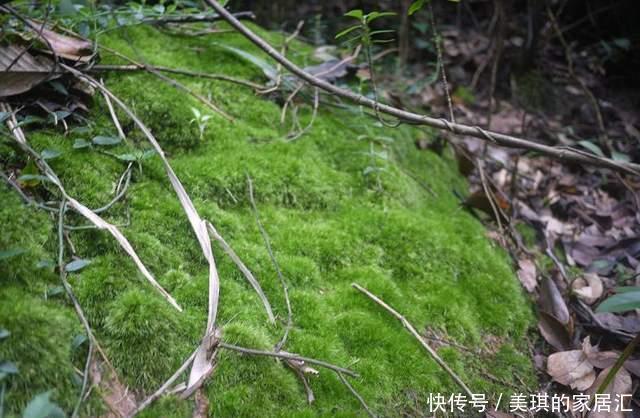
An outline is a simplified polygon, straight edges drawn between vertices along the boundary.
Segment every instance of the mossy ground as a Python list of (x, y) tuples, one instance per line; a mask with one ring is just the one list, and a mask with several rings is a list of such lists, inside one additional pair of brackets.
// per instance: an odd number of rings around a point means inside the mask
[[(352, 383), (375, 411), (384, 416), (419, 415), (430, 392), (460, 392), (396, 320), (350, 287), (357, 281), (400, 311), (421, 330), (428, 326), (443, 329), (457, 342), (474, 348), (486, 346), (489, 335), (502, 342), (495, 354), (480, 358), (452, 348), (441, 348), (440, 353), (475, 392), (492, 395), (513, 390), (485, 379), (482, 369), (519, 387), (514, 374), (531, 383), (533, 372), (522, 343), (532, 316), (505, 254), (486, 239), (482, 226), (460, 208), (451, 190), (466, 188), (449, 159), (413, 149), (415, 130), (409, 128), (387, 129), (372, 127), (372, 120), (344, 110), (324, 108), (307, 135), (290, 144), (282, 140), (288, 130), (279, 126), (280, 106), (243, 87), (223, 82), (178, 77), (182, 82), (204, 94), (238, 119), (232, 124), (215, 115), (200, 142), (190, 108), (210, 112), (198, 102), (147, 74), (110, 74), (105, 81), (155, 133), (203, 218), (210, 219), (262, 283), (279, 319), (279, 326), (270, 326), (257, 296), (217, 245), (214, 249), (221, 279), (220, 323), (227, 342), (269, 350), (279, 340), (286, 311), (280, 285), (248, 204), (246, 174), (253, 178), (257, 205), (290, 289), (294, 326), (285, 350), (352, 367), (363, 376)], [(78, 255), (93, 262), (69, 279), (98, 337), (121, 376), (133, 391), (150, 392), (172, 374), (198, 343), (206, 321), (207, 269), (191, 230), (157, 157), (142, 161), (142, 170), (135, 169), (128, 197), (104, 215), (115, 224), (125, 223), (130, 212), (130, 225), (122, 229), (148, 267), (186, 310), (178, 314), (148, 285), (113, 239), (106, 233), (88, 229), (70, 233)], [(81, 368), (86, 348), (72, 349), (72, 339), (83, 331), (64, 296), (44, 298), (47, 288), (59, 285), (52, 268), (35, 268), (40, 260), (54, 260), (56, 248), (55, 220), (37, 209), (25, 207), (15, 192), (0, 186), (0, 248), (26, 248), (25, 254), (0, 262), (0, 326), (13, 334), (0, 343), (0, 358), (17, 362), (21, 372), (7, 381), (6, 404), (10, 415), (18, 413), (35, 393), (54, 388), (54, 399), (69, 412), (80, 390), (72, 367)], [(333, 374), (324, 370), (310, 381), (318, 401), (308, 407), (301, 384), (290, 370), (272, 359), (243, 357), (222, 351), (218, 368), (206, 387), (213, 417), (295, 416), (365, 416), (358, 403)], [(98, 207), (111, 199), (115, 182), (126, 164), (92, 149), (74, 150), (74, 139), (115, 133), (104, 104), (97, 96), (89, 118), (91, 133), (64, 135), (57, 127), (28, 131), (29, 140), (36, 149), (57, 149), (63, 154), (50, 162), (70, 194), (90, 207)], [(99, 41), (130, 55), (142, 54), (146, 60), (156, 64), (231, 75), (261, 81), (260, 72), (212, 43), (230, 44), (256, 53), (255, 49), (235, 33), (185, 39), (142, 27), (108, 34)], [(393, 137), (391, 160), (378, 159), (381, 185), (362, 172), (370, 165), (369, 142), (357, 138), (364, 133)], [(189, 416), (193, 404), (168, 397), (147, 410), (146, 416)], [(150, 147), (121, 114), (132, 141), (108, 150), (119, 153)], [(96, 391), (82, 413), (88, 417), (101, 412)], [(433, 187), (437, 197), (426, 192), (407, 172)], [(296, 43), (297, 59), (304, 64), (307, 47)], [(85, 224), (80, 217), (70, 214), (66, 223)], [(309, 118), (309, 112), (302, 114), (303, 125)]]

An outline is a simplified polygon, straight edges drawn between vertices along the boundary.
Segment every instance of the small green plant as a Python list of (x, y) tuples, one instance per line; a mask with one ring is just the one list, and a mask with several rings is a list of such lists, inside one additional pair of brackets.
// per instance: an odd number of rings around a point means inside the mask
[(374, 11), (366, 14), (360, 9), (354, 9), (345, 14), (345, 16), (350, 17), (358, 21), (359, 22), (346, 28), (340, 32), (334, 37), (337, 39), (342, 38), (349, 34), (355, 35), (345, 42), (350, 43), (357, 41), (365, 47), (369, 47), (373, 44), (378, 43), (385, 43), (392, 42), (394, 39), (376, 39), (376, 36), (387, 33), (394, 33), (394, 30), (378, 30), (372, 31), (370, 26), (373, 21), (382, 17), (391, 16), (396, 14), (392, 12), (380, 12)]
[(364, 134), (357, 137), (358, 140), (365, 140), (369, 142), (369, 150), (365, 154), (369, 159), (369, 165), (363, 169), (363, 175), (367, 178), (373, 178), (376, 190), (379, 194), (383, 192), (382, 175), (387, 169), (387, 165), (390, 160), (388, 146), (394, 142), (393, 138), (385, 136), (378, 136), (374, 135), (368, 130), (367, 134)]
[[(378, 93), (373, 69), (372, 46), (376, 44), (393, 42), (395, 39), (380, 39), (379, 35), (396, 32), (393, 30), (372, 30), (370, 25), (374, 21), (382, 17), (394, 16), (395, 12), (382, 12), (374, 11), (366, 14), (360, 9), (353, 9), (344, 15), (357, 20), (358, 22), (344, 29), (335, 36), (336, 40), (350, 35), (354, 35), (345, 41), (347, 45), (359, 44), (363, 48), (369, 70), (369, 78), (371, 83), (374, 99), (378, 103)], [(385, 122), (380, 114), (377, 105), (374, 110), (379, 121), (384, 125), (392, 127), (398, 126), (399, 122), (394, 124)]]
[(208, 122), (212, 115), (204, 115), (197, 109), (192, 107), (191, 109), (193, 114), (194, 114), (194, 118), (190, 122), (190, 124), (195, 123), (197, 124), (199, 131), (199, 140), (201, 141), (203, 140), (205, 131), (208, 126)]

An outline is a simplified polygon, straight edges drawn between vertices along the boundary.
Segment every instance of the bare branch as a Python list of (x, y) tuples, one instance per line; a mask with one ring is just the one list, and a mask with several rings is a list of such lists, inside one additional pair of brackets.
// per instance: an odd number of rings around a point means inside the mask
[(284, 359), (301, 361), (319, 366), (354, 377), (360, 376), (356, 372), (319, 360), (283, 352), (282, 351), (278, 352), (266, 351), (247, 348), (221, 342), (220, 341), (219, 347), (230, 350), (236, 351), (245, 354), (280, 358)]
[(524, 149), (537, 152), (560, 160), (592, 165), (602, 167), (635, 175), (640, 175), (640, 164), (616, 161), (609, 158), (601, 157), (570, 147), (555, 147), (505, 134), (485, 130), (477, 126), (472, 126), (450, 122), (445, 119), (439, 119), (406, 111), (387, 105), (379, 103), (364, 96), (338, 87), (324, 80), (318, 78), (306, 72), (283, 56), (270, 45), (235, 18), (220, 4), (214, 0), (205, 0), (214, 10), (222, 16), (237, 30), (285, 68), (303, 80), (328, 92), (356, 103), (395, 117), (407, 123), (421, 125), (425, 125), (444, 130), (448, 130), (455, 134), (473, 136), (496, 144), (501, 146)]
[(408, 320), (403, 316), (379, 298), (364, 288), (353, 282), (352, 286), (359, 291), (364, 294), (386, 310), (399, 320), (402, 324), (420, 343), (423, 347), (442, 369), (449, 374), (452, 378), (463, 390), (471, 399), (473, 393), (457, 375), (425, 341)]

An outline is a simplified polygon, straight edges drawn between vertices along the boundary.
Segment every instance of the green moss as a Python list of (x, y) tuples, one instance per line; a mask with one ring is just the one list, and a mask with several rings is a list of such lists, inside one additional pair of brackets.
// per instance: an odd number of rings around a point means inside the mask
[[(521, 343), (532, 317), (505, 253), (486, 240), (482, 226), (460, 209), (451, 189), (464, 189), (451, 158), (416, 151), (412, 142), (418, 131), (408, 127), (389, 129), (372, 127), (372, 121), (347, 111), (323, 108), (309, 133), (295, 142), (282, 141), (289, 129), (279, 125), (280, 107), (245, 88), (222, 82), (177, 77), (185, 84), (214, 101), (237, 119), (233, 124), (214, 114), (202, 140), (190, 123), (192, 106), (207, 114), (211, 112), (199, 103), (148, 74), (109, 74), (106, 85), (134, 108), (166, 149), (174, 169), (203, 217), (212, 221), (261, 282), (278, 319), (278, 326), (268, 325), (261, 302), (228, 257), (213, 244), (222, 286), (219, 319), (227, 342), (270, 350), (279, 339), (287, 313), (281, 287), (251, 211), (247, 194), (246, 174), (252, 177), (261, 218), (270, 235), (274, 252), (289, 285), (294, 324), (285, 350), (353, 367), (362, 377), (353, 383), (374, 410), (390, 416), (423, 405), (429, 393), (459, 391), (395, 319), (350, 287), (353, 281), (367, 287), (401, 312), (421, 330), (428, 326), (443, 328), (460, 344), (478, 345), (489, 332), (504, 340), (502, 351), (489, 360), (506, 376), (515, 371), (526, 379), (534, 375)], [(114, 224), (130, 223), (122, 229), (156, 279), (186, 308), (182, 314), (174, 310), (154, 291), (111, 237), (103, 231), (83, 230), (70, 233), (78, 255), (93, 262), (69, 279), (97, 335), (124, 381), (137, 393), (149, 392), (166, 380), (197, 345), (207, 318), (207, 268), (192, 232), (157, 157), (151, 157), (134, 170), (128, 196), (103, 215)], [(10, 329), (39, 320), (0, 344), (0, 354), (38, 372), (22, 373), (11, 382), (7, 403), (10, 413), (18, 413), (25, 400), (38, 391), (54, 387), (62, 405), (68, 409), (78, 395), (71, 382), (70, 338), (79, 328), (65, 299), (44, 301), (41, 290), (55, 283), (55, 275), (32, 268), (38, 260), (55, 258), (54, 222), (47, 215), (25, 207), (12, 192), (2, 188), (0, 218), (9, 231), (0, 238), (3, 247), (28, 248), (27, 254), (0, 263), (1, 280), (11, 282), (11, 290), (3, 290), (2, 326)], [(291, 371), (274, 359), (248, 357), (224, 351), (219, 354), (219, 364), (206, 389), (213, 416), (363, 416), (360, 405), (332, 373), (324, 371), (310, 379), (317, 401), (308, 407), (302, 385)], [(261, 72), (215, 44), (225, 43), (256, 53), (256, 49), (234, 33), (185, 39), (141, 27), (103, 37), (104, 43), (133, 56), (132, 45), (154, 64), (221, 73), (261, 81)], [(27, 133), (35, 149), (55, 148), (63, 154), (51, 163), (71, 195), (93, 208), (108, 202), (127, 163), (93, 149), (73, 150), (73, 141), (82, 135), (66, 135), (52, 128)], [(487, 360), (478, 360), (450, 348), (439, 351), (475, 392), (507, 390), (485, 379), (478, 370)], [(382, 169), (379, 186), (363, 173), (371, 163), (369, 141), (357, 139), (364, 132), (368, 137), (389, 136), (394, 142), (386, 146), (389, 156), (375, 161)], [(151, 407), (145, 416), (189, 416), (192, 405), (169, 396)], [(103, 104), (97, 98), (91, 112), (91, 135), (114, 134)], [(115, 155), (149, 147), (122, 113), (121, 119), (131, 141), (107, 149)], [(303, 64), (309, 47), (297, 44), (292, 53)], [(42, 349), (37, 361), (27, 348), (38, 343)], [(70, 213), (67, 224), (87, 224), (82, 218)], [(425, 182), (436, 192), (436, 198), (424, 190)], [(309, 112), (301, 112), (301, 124), (309, 120)]]

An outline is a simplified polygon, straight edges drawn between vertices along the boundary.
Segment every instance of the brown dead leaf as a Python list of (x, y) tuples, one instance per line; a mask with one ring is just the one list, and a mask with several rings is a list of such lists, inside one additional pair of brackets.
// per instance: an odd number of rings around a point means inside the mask
[[(44, 27), (41, 31), (41, 35), (47, 40), (54, 53), (60, 57), (74, 61), (87, 62), (93, 57), (93, 44), (86, 40), (73, 36), (63, 35)], [(39, 22), (31, 21), (32, 25), (40, 29), (42, 24)]]
[(541, 310), (551, 315), (564, 325), (568, 325), (570, 321), (569, 311), (565, 302), (557, 286), (553, 280), (547, 277), (542, 282), (540, 294), (538, 302)]
[(589, 361), (583, 350), (572, 350), (568, 351), (554, 353), (549, 356), (547, 362), (547, 373), (558, 383), (569, 386), (573, 389), (581, 391), (587, 390), (592, 385), (596, 378), (596, 374), (593, 366)]
[(537, 283), (536, 276), (537, 278), (537, 271), (535, 263), (529, 259), (521, 259), (518, 261), (519, 269), (517, 274), (520, 281), (527, 291), (531, 293), (536, 289)]
[(24, 48), (13, 45), (8, 46), (0, 46), (0, 97), (13, 96), (30, 90), (38, 84), (50, 78), (54, 78), (57, 76), (51, 73), (53, 62), (46, 58), (42, 57), (36, 57), (25, 51)]
[(582, 277), (577, 279), (572, 282), (571, 286), (574, 294), (576, 294), (579, 298), (583, 300), (588, 304), (593, 304), (603, 295), (603, 284), (601, 279), (597, 274), (591, 273), (585, 273)]
[(564, 325), (551, 315), (541, 311), (539, 314), (539, 318), (538, 327), (545, 340), (553, 347), (557, 350), (562, 351), (566, 350), (571, 347), (570, 334)]
[(136, 409), (136, 402), (133, 396), (123, 384), (119, 380), (113, 371), (107, 370), (107, 365), (97, 356), (93, 356), (93, 360), (90, 366), (90, 375), (92, 384), (100, 389), (99, 392), (105, 404), (111, 411), (102, 417), (106, 418), (117, 418), (130, 416)]

